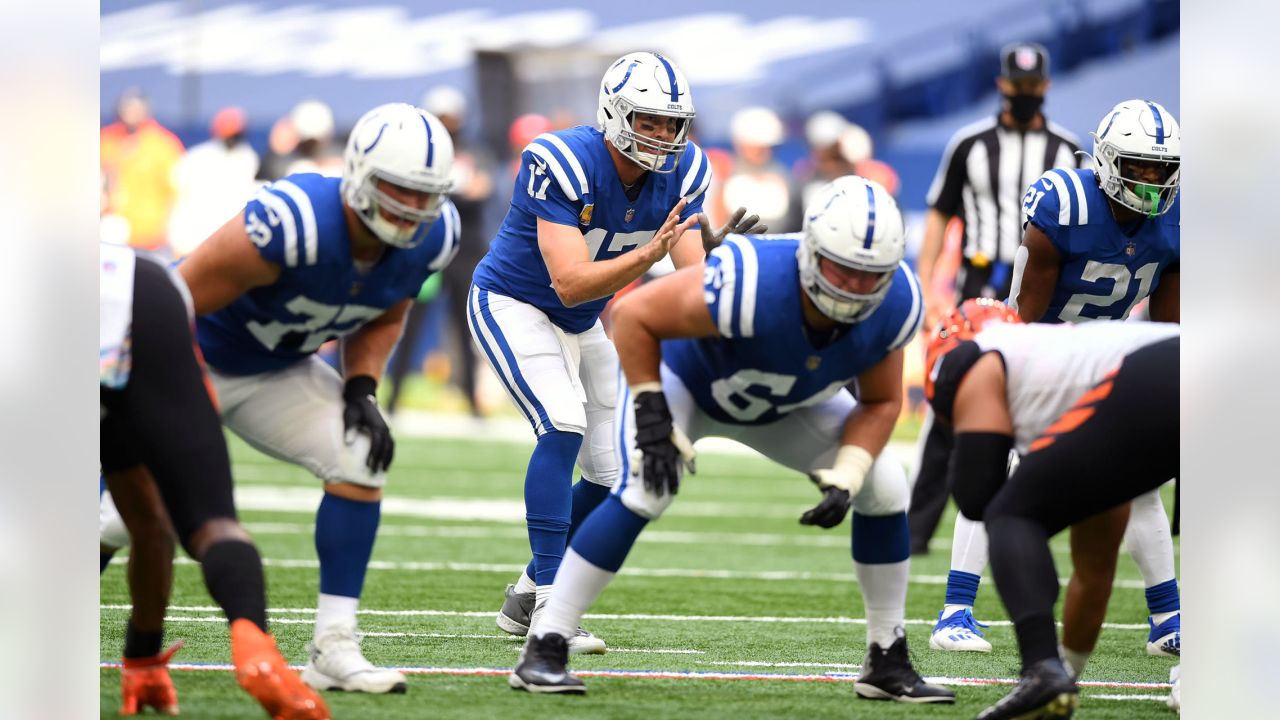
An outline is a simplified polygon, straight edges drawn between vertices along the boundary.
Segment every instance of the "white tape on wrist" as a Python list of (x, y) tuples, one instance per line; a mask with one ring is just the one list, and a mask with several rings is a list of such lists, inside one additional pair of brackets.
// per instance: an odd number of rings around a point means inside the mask
[(634, 384), (629, 386), (630, 393), (633, 398), (644, 392), (662, 392), (662, 385), (660, 381), (651, 381)]
[(820, 470), (815, 473), (819, 478), (821, 486), (833, 486), (847, 491), (852, 495), (860, 491), (866, 476), (875, 460), (870, 453), (862, 447), (854, 445), (843, 445), (838, 452), (832, 468), (828, 470)]

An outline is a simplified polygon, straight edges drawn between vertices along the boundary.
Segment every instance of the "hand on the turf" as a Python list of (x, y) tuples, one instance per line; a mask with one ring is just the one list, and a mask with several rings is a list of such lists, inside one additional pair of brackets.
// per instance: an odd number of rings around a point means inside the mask
[(147, 707), (155, 709), (157, 713), (170, 716), (178, 716), (179, 710), (177, 695), (169, 674), (167, 664), (172, 657), (184, 644), (179, 640), (157, 656), (142, 658), (125, 658), (122, 664), (121, 679), (122, 704), (119, 712), (120, 716), (134, 716)]
[(394, 442), (390, 430), (377, 405), (376, 396), (376, 381), (371, 377), (362, 375), (350, 379), (346, 382), (343, 393), (345, 405), (343, 416), (345, 440), (348, 444), (355, 442), (357, 432), (367, 435), (370, 441), (370, 448), (365, 463), (372, 474), (389, 469), (394, 453)]
[(700, 229), (704, 251), (708, 253), (723, 242), (724, 237), (728, 234), (761, 234), (768, 230), (767, 225), (758, 223), (760, 219), (758, 214), (752, 214), (744, 218), (747, 211), (745, 207), (739, 207), (726, 224), (717, 230), (713, 230), (706, 214), (702, 213), (697, 216), (700, 225)]

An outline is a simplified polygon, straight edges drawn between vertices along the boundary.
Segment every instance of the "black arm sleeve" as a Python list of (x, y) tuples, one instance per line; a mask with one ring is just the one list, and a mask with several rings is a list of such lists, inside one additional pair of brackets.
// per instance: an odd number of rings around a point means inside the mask
[(984, 432), (957, 433), (949, 467), (949, 484), (961, 513), (971, 520), (982, 520), (986, 507), (1003, 485), (1007, 476), (1009, 453), (1013, 446), (1013, 437), (1004, 434)]

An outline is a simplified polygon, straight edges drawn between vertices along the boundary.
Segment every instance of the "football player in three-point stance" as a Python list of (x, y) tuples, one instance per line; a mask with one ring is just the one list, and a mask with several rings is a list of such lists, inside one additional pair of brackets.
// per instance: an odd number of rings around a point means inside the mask
[[(690, 230), (701, 212), (704, 194), (712, 178), (707, 155), (687, 138), (695, 114), (691, 90), (682, 72), (666, 56), (636, 51), (621, 57), (605, 72), (599, 92), (597, 127), (583, 126), (539, 135), (524, 149), (508, 215), (474, 274), (468, 315), (473, 338), (517, 406), (532, 425), (537, 441), (525, 477), (525, 506), (532, 560), (516, 583), (508, 587), (496, 624), (509, 634), (526, 635), (539, 616), (574, 528), (608, 493), (617, 476), (615, 418), (617, 355), (598, 318), (609, 299), (669, 253), (677, 267), (699, 265), (704, 257), (702, 236), (714, 236), (703, 218), (699, 232)], [(577, 628), (569, 640), (573, 652), (604, 653), (605, 642)], [(725, 230), (749, 229), (754, 220), (739, 213)], [(574, 462), (581, 470), (581, 481), (572, 485)]]
[[(918, 280), (902, 261), (905, 245), (902, 218), (890, 193), (874, 183), (849, 175), (822, 188), (806, 212), (803, 235), (763, 237), (732, 235), (711, 253), (704, 267), (685, 268), (630, 293), (613, 309), (614, 336), (625, 375), (618, 402), (622, 479), (618, 488), (582, 523), (562, 564), (541, 624), (533, 629), (509, 684), (534, 692), (584, 693), (584, 683), (567, 672), (567, 642), (580, 618), (618, 571), (642, 529), (672, 503), (685, 465), (692, 470), (694, 441), (707, 435), (737, 439), (788, 468), (808, 474), (824, 497), (800, 522), (830, 528), (842, 522), (852, 504), (852, 556), (867, 615), (867, 654), (855, 690), (860, 697), (920, 703), (955, 701), (952, 691), (925, 683), (911, 665), (903, 628), (910, 555), (906, 511), (910, 492), (902, 465), (882, 452), (902, 408), (903, 348), (919, 330), (923, 309)], [(846, 387), (853, 382), (858, 399)]]
[[(1168, 322), (1179, 321), (1179, 201), (1180, 128), (1171, 114), (1156, 102), (1129, 99), (1104, 115), (1094, 136), (1094, 169), (1060, 169), (1047, 172), (1025, 192), (1025, 237), (1016, 257), (1010, 303), (1025, 322), (1070, 323), (1125, 319), (1140, 301), (1150, 296), (1150, 319)], [(1134, 499), (1131, 514), (1123, 507), (1072, 530), (1071, 541), (1076, 563), (1064, 606), (1064, 651), (1076, 673), (1081, 672), (1095, 644), (1112, 585), (1116, 548), (1123, 537), (1144, 577), (1151, 628), (1145, 649), (1152, 655), (1180, 655), (1180, 609), (1172, 542), (1167, 516), (1157, 490)], [(987, 539), (981, 524), (962, 515), (957, 516), (946, 602), (930, 642), (937, 649), (990, 651), (971, 610), (987, 555)]]
[(261, 559), (251, 539), (236, 520), (229, 460), (219, 421), (193, 341), (190, 311), (184, 286), (158, 263), (135, 254), (131, 248), (103, 244), (100, 250), (100, 456), (104, 477), (135, 540), (128, 576), (132, 608), (126, 631), (121, 677), (122, 716), (133, 716), (150, 706), (161, 714), (178, 715), (178, 698), (168, 673), (168, 662), (182, 643), (161, 652), (164, 616), (172, 581), (173, 531), (191, 556), (200, 562), (205, 584), (230, 622), (231, 650), (238, 682), (277, 720), (322, 720), (330, 717), (323, 701), (289, 668), (266, 629), (266, 598)]
[[(262, 188), (247, 204), (244, 213), (225, 224), (178, 267), (192, 294), (197, 317), (197, 336), (221, 404), (223, 423), (255, 448), (280, 459), (304, 466), (324, 481), (324, 494), (316, 516), (315, 542), (320, 568), (315, 633), (303, 679), (314, 688), (380, 693), (405, 691), (405, 677), (395, 670), (376, 668), (363, 657), (356, 632), (356, 613), (379, 522), (382, 490), (393, 455), (393, 439), (375, 400), (377, 382), (400, 335), (407, 310), (427, 277), (445, 266), (458, 251), (459, 225), (456, 210), (447, 198), (453, 143), (439, 119), (411, 105), (396, 103), (377, 107), (362, 116), (349, 136), (342, 179), (312, 174), (293, 174)], [(314, 354), (325, 341), (342, 338), (342, 376)]]
[[(1014, 624), (1022, 662), (1021, 680), (1010, 694), (978, 716), (982, 720), (1070, 718), (1079, 701), (1073, 675), (1059, 655), (1053, 614), (1059, 583), (1047, 540), (1063, 529), (1093, 522), (1179, 473), (1179, 326), (1169, 323), (1022, 324), (1016, 312), (996, 300), (968, 300), (937, 328), (928, 348), (926, 393), (937, 416), (954, 426), (956, 441), (951, 468), (953, 493), (963, 515), (983, 519), (990, 538), (991, 565), (997, 588)], [(1006, 470), (1010, 448), (1023, 455), (1011, 476)], [(1113, 565), (1118, 543), (1108, 548)]]

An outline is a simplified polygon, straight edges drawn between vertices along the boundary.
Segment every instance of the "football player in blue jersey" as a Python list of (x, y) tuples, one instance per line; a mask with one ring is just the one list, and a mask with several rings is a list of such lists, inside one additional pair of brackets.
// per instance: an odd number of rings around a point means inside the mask
[[(508, 214), (474, 273), (468, 318), (474, 340), (537, 436), (525, 477), (525, 506), (532, 560), (517, 582), (508, 587), (496, 624), (507, 633), (525, 636), (545, 602), (574, 526), (607, 495), (617, 476), (614, 423), (618, 357), (598, 317), (611, 297), (669, 254), (677, 267), (702, 264), (704, 242), (712, 244), (728, 230), (749, 230), (756, 218), (743, 218), (741, 209), (725, 228), (713, 234), (705, 220), (694, 230), (711, 177), (710, 159), (687, 136), (695, 114), (691, 90), (682, 72), (666, 56), (638, 51), (619, 58), (605, 73), (599, 90), (597, 127), (583, 126), (539, 135), (524, 148)], [(570, 639), (573, 652), (602, 653), (605, 642), (580, 629)], [(579, 483), (572, 485), (574, 462), (582, 470)]]
[(720, 436), (738, 440), (782, 465), (810, 476), (823, 497), (799, 522), (829, 528), (838, 525), (853, 506), (851, 555), (866, 609), (868, 651), (855, 690), (860, 697), (920, 703), (955, 702), (952, 691), (925, 683), (911, 665), (903, 627), (910, 555), (906, 511), (910, 492), (902, 465), (883, 451), (902, 408), (903, 348), (918, 331), (924, 312), (918, 280), (904, 262), (904, 226), (894, 199), (879, 184), (849, 175), (822, 188), (805, 212), (803, 234), (765, 237), (732, 235), (708, 257), (704, 268), (686, 268), (634, 291), (614, 308), (614, 336), (626, 381), (619, 396), (621, 483), (574, 534), (540, 625), (535, 628), (508, 683), (533, 692), (584, 693), (584, 683), (567, 673), (567, 642), (582, 615), (618, 571), (642, 529), (673, 502), (684, 467), (692, 470), (694, 442), (701, 437)]
[[(1127, 319), (1137, 304), (1148, 297), (1151, 320), (1179, 322), (1180, 206), (1178, 200), (1180, 172), (1180, 127), (1171, 113), (1156, 102), (1130, 99), (1117, 105), (1103, 117), (1094, 136), (1094, 169), (1051, 169), (1029, 187), (1023, 199), (1026, 222), (1023, 243), (1016, 256), (1010, 302), (1024, 321), (1053, 323)], [(1077, 674), (1081, 672), (1095, 644), (1103, 620), (1115, 570), (1115, 551), (1123, 536), (1144, 578), (1151, 628), (1145, 649), (1151, 655), (1180, 655), (1180, 606), (1169, 521), (1157, 490), (1119, 509), (1089, 520), (1070, 534), (1075, 567), (1064, 605), (1063, 652)], [(979, 522), (957, 516), (954, 545), (972, 548), (963, 566), (950, 569), (946, 603), (931, 639), (931, 646), (939, 649), (991, 651), (971, 613), (986, 557), (986, 535)]]
[[(221, 405), (223, 423), (254, 447), (274, 457), (303, 466), (324, 481), (324, 494), (316, 516), (315, 541), (320, 571), (315, 633), (303, 679), (314, 688), (379, 693), (406, 691), (405, 677), (395, 670), (376, 668), (362, 656), (356, 631), (356, 613), (379, 522), (382, 490), (395, 448), (391, 433), (375, 402), (376, 384), (400, 335), (406, 313), (426, 278), (446, 265), (458, 250), (459, 222), (449, 198), (452, 144), (446, 128), (432, 114), (409, 105), (397, 103), (377, 107), (360, 118), (348, 140), (341, 179), (312, 174), (293, 174), (262, 188), (239, 215), (220, 228), (178, 267), (190, 290), (197, 317), (197, 338)], [(314, 354), (323, 342), (341, 337), (342, 375)]]

